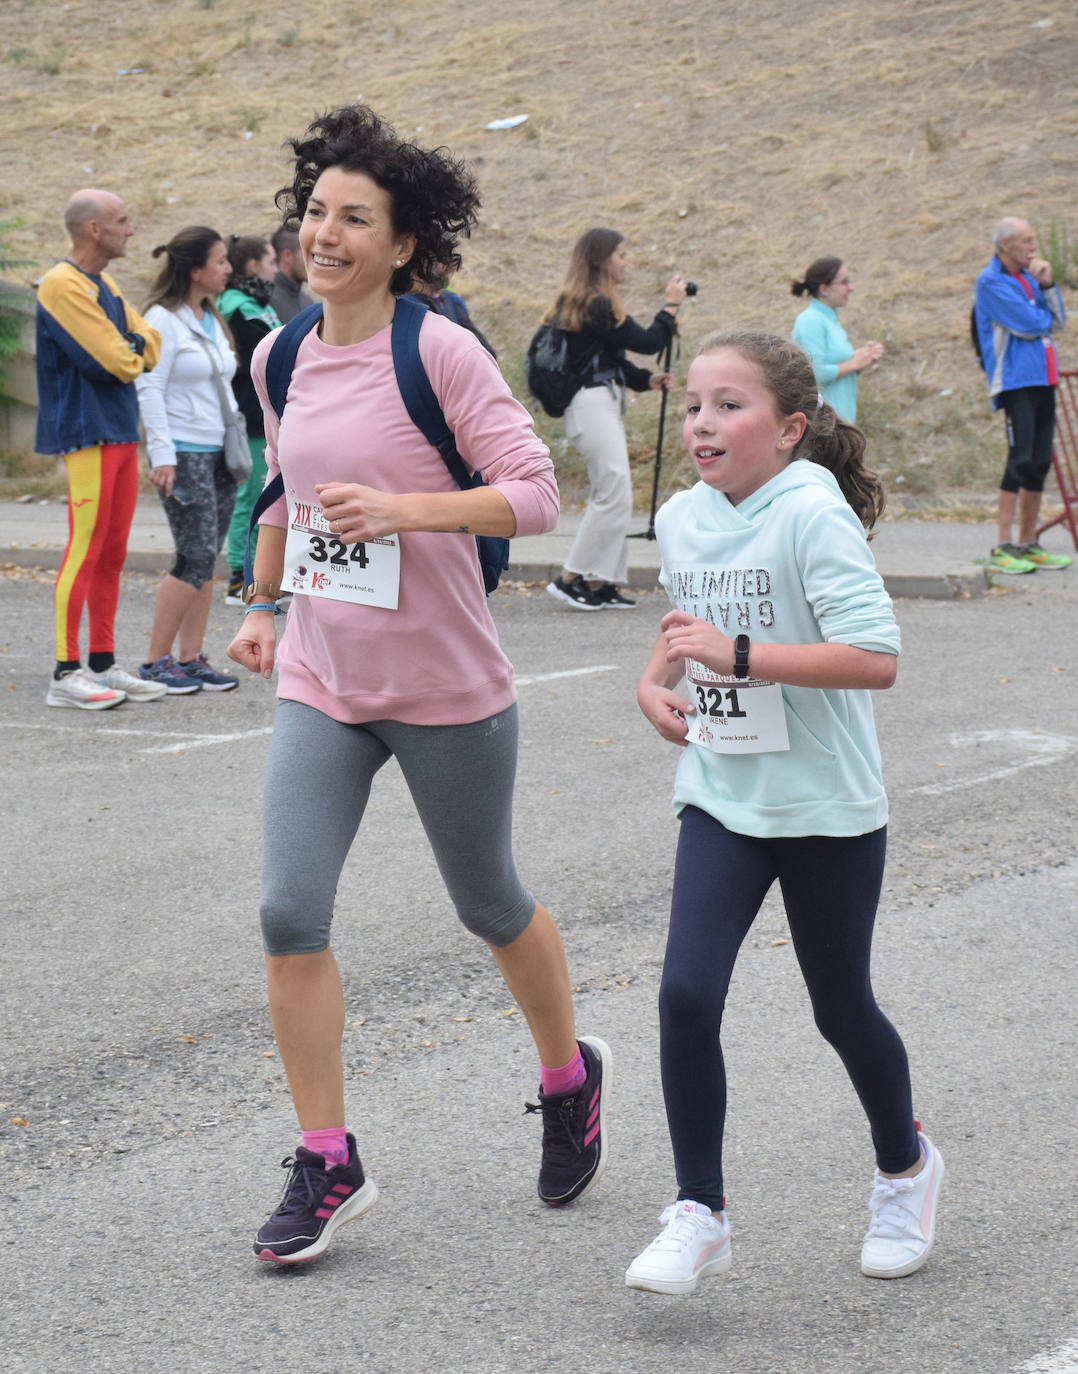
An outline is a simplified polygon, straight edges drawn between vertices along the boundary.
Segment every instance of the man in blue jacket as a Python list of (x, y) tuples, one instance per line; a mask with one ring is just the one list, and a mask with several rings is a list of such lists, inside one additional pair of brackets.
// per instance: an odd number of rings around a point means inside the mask
[[(1058, 367), (1051, 334), (1065, 325), (1065, 313), (1059, 288), (1053, 283), (1051, 265), (1038, 255), (1036, 237), (1030, 224), (1022, 219), (1004, 218), (993, 231), (994, 258), (976, 278), (975, 319), (992, 405), (1006, 413), (1009, 452), (998, 500), (998, 541), (989, 562), (996, 571), (1012, 574), (1061, 569), (1070, 565), (1071, 558), (1046, 552), (1037, 541), (1037, 525), (1045, 482), (1051, 466)], [(1016, 513), (1018, 522), (1018, 543), (1011, 541)]]
[[(46, 272), (38, 284), (36, 350), (38, 405), (36, 451), (63, 456), (69, 484), (69, 539), (54, 589), (56, 661), (45, 701), (51, 707), (106, 710), (127, 700), (148, 702), (164, 693), (116, 665), (114, 625), (128, 536), (137, 498), (139, 417), (134, 379), (158, 364), (161, 338), (124, 299), (105, 267), (125, 254), (134, 228), (123, 199), (108, 191), (87, 188), (70, 197), (64, 222), (72, 243), (67, 257)], [(85, 669), (80, 661), (79, 632), (84, 609), (89, 613), (89, 654)]]

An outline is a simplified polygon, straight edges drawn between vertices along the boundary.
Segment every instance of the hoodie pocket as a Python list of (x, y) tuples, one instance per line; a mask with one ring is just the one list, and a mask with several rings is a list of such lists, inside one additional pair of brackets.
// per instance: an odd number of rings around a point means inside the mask
[(786, 698), (785, 704), (790, 750), (784, 757), (789, 762), (789, 770), (785, 780), (785, 795), (782, 800), (792, 802), (827, 800), (835, 798), (838, 778), (838, 755), (819, 738)]

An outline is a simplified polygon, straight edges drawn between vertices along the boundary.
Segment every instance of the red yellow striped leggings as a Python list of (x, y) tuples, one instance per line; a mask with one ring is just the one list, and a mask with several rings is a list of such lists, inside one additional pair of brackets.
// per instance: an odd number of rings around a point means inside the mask
[(78, 634), (84, 606), (88, 607), (90, 653), (114, 652), (114, 627), (120, 580), (138, 489), (137, 444), (103, 444), (65, 454), (69, 485), (69, 539), (55, 585), (56, 658), (60, 662), (79, 661)]

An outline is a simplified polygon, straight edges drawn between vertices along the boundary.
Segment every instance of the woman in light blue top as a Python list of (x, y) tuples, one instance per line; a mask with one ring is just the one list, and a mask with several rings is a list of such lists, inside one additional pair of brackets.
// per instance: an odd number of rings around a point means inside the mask
[(799, 297), (807, 293), (812, 299), (794, 323), (793, 339), (810, 358), (821, 394), (842, 419), (853, 424), (856, 419), (857, 393), (857, 373), (877, 363), (884, 351), (883, 343), (872, 341), (855, 350), (838, 319), (837, 311), (847, 303), (853, 289), (848, 267), (842, 259), (832, 256), (823, 256), (813, 261), (802, 280), (792, 282), (791, 293)]

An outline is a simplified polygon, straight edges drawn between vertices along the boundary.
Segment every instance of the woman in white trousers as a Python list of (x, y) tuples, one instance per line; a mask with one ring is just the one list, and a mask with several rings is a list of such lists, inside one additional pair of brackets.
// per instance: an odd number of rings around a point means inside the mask
[(562, 573), (546, 586), (549, 594), (576, 609), (631, 608), (636, 602), (620, 588), (627, 576), (627, 535), (632, 512), (632, 488), (623, 418), (626, 388), (639, 391), (668, 389), (670, 373), (649, 371), (626, 360), (626, 351), (659, 355), (675, 332), (677, 309), (687, 292), (683, 278), (676, 274), (666, 284), (663, 304), (649, 327), (641, 326), (624, 311), (618, 293), (628, 268), (626, 240), (614, 229), (594, 228), (584, 233), (573, 248), (566, 282), (546, 321), (567, 332), (569, 370), (583, 383), (564, 413), (566, 436), (587, 463), (589, 498), (585, 514)]

